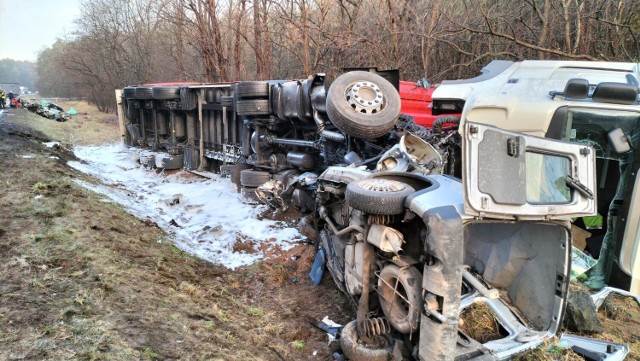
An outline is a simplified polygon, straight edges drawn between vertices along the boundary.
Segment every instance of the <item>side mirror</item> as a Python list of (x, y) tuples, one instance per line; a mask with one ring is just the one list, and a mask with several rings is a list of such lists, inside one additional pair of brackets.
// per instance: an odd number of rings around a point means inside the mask
[(631, 150), (631, 140), (629, 136), (625, 134), (623, 130), (619, 128), (616, 128), (608, 132), (608, 137), (609, 143), (612, 147), (615, 152), (619, 154), (625, 153)]

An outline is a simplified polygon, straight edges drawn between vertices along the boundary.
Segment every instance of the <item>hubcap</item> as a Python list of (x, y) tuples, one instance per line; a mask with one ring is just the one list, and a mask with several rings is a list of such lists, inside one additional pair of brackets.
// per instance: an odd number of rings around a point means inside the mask
[(355, 111), (367, 114), (374, 114), (380, 112), (385, 106), (385, 98), (383, 92), (375, 83), (364, 81), (360, 81), (352, 85), (347, 91), (346, 96), (346, 100)]
[(367, 190), (382, 192), (396, 192), (404, 190), (406, 188), (404, 184), (400, 182), (393, 181), (382, 179), (368, 179), (361, 182), (360, 185), (363, 188)]

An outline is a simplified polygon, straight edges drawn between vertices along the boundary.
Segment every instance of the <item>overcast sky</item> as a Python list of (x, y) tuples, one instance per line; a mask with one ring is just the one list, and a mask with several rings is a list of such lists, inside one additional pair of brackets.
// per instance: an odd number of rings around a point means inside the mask
[(70, 33), (74, 30), (73, 20), (80, 16), (80, 0), (0, 0), (0, 59), (9, 58), (16, 60), (36, 61), (38, 52), (52, 45), (58, 38)]

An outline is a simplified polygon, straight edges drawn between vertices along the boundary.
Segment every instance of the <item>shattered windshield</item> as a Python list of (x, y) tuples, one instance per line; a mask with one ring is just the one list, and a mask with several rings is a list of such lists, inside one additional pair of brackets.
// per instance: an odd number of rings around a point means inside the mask
[(639, 146), (640, 137), (639, 126), (640, 114), (636, 112), (607, 109), (581, 108), (569, 108), (567, 112), (562, 134), (562, 139), (572, 142), (590, 144), (594, 146), (596, 150), (596, 157), (598, 158), (618, 160), (625, 156), (616, 153), (609, 144), (607, 136), (608, 132), (615, 128), (620, 128), (625, 134), (630, 136), (633, 149)]

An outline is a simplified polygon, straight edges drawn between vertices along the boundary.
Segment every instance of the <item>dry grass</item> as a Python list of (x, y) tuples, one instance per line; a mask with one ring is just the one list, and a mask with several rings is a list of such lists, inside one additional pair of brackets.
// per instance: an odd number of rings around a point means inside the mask
[(628, 344), (630, 350), (627, 360), (640, 360), (640, 305), (633, 299), (629, 297), (624, 297), (614, 293), (608, 297), (598, 311), (598, 315), (604, 328), (604, 332), (598, 335), (597, 338), (618, 343)]
[[(0, 163), (1, 171), (0, 216), (0, 360), (13, 359), (153, 360), (159, 359), (210, 360), (302, 360), (329, 359), (332, 350), (326, 345), (326, 335), (308, 324), (310, 318), (319, 320), (326, 315), (341, 323), (348, 321), (348, 306), (328, 277), (322, 287), (311, 286), (305, 266), (312, 258), (313, 246), (302, 246), (305, 257), (300, 259), (298, 268), (290, 264), (253, 267), (231, 271), (201, 261), (179, 250), (150, 222), (142, 222), (126, 213), (117, 205), (102, 202), (102, 197), (78, 187), (72, 180), (79, 176), (91, 181), (67, 167), (66, 160), (72, 157), (64, 148), (47, 148), (41, 143), (70, 131), (76, 144), (97, 141), (89, 135), (100, 134), (88, 127), (103, 128), (96, 120), (87, 123), (86, 133), (77, 133), (72, 122), (60, 123), (26, 112), (17, 111), (0, 119)], [(45, 137), (22, 128), (23, 123), (48, 132)], [(32, 154), (32, 158), (19, 158), (15, 154)], [(296, 285), (287, 281), (294, 277), (300, 280)]]
[(460, 316), (461, 322), (460, 329), (472, 338), (481, 343), (485, 343), (489, 341), (496, 340), (506, 336), (501, 335), (501, 327), (497, 318), (491, 309), (485, 304), (481, 302), (478, 302), (464, 309)]
[(57, 122), (53, 120), (39, 116), (24, 109), (17, 109), (13, 111), (16, 116), (7, 116), (7, 120), (10, 121), (19, 118), (21, 122), (25, 117), (29, 125), (46, 135), (49, 138), (68, 144), (79, 145), (112, 143), (120, 140), (119, 133), (118, 123), (116, 114), (108, 114), (99, 112), (95, 106), (89, 104), (84, 101), (67, 101), (56, 99), (51, 100), (67, 111), (73, 107), (78, 111), (78, 115), (70, 117), (72, 118), (65, 122)]

